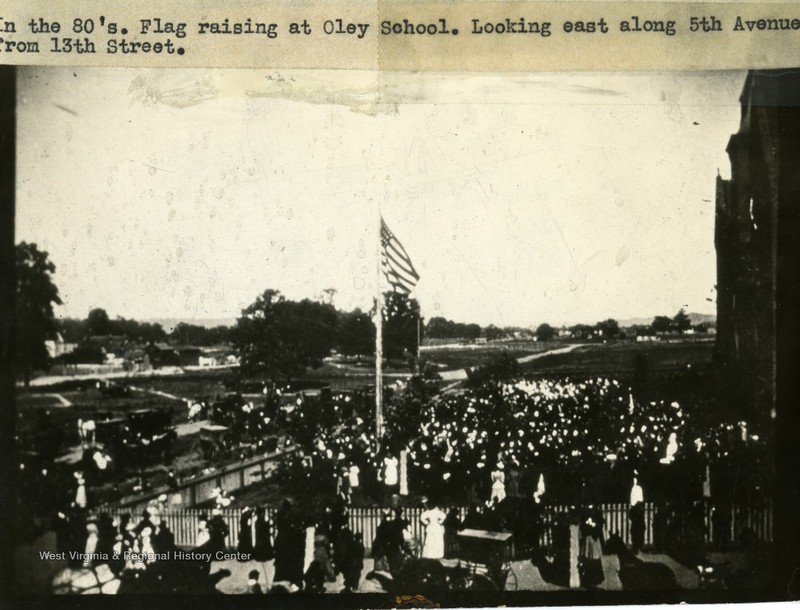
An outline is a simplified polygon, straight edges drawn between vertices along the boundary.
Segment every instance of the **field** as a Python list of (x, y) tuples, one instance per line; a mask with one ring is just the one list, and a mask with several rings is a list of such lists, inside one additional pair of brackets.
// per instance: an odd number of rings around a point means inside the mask
[(616, 343), (583, 345), (568, 353), (545, 355), (523, 366), (523, 373), (582, 374), (600, 374), (604, 375), (624, 373), (632, 373), (637, 367), (637, 362), (645, 363), (650, 371), (665, 371), (676, 370), (687, 367), (706, 367), (711, 364), (713, 352), (713, 341), (684, 341), (672, 343), (662, 342), (650, 343), (620, 342)]
[[(518, 358), (541, 353), (536, 359), (521, 364), (522, 375), (609, 375), (627, 377), (643, 366), (652, 372), (669, 372), (688, 368), (705, 369), (712, 363), (713, 341), (695, 341), (640, 343), (627, 341), (578, 345), (568, 353), (543, 353), (571, 345), (563, 342), (514, 341), (462, 346), (440, 346), (423, 350), (423, 357), (442, 371), (464, 369), (488, 363), (504, 352)], [(235, 373), (211, 371), (178, 376), (146, 377), (126, 380), (136, 389), (128, 398), (104, 398), (95, 388), (81, 389), (38, 388), (34, 391), (19, 391), (16, 398), (19, 412), (40, 408), (49, 408), (55, 417), (69, 414), (72, 418), (108, 410), (116, 412), (145, 408), (166, 408), (172, 410), (174, 423), (185, 422), (186, 406), (179, 398), (214, 397), (227, 391), (224, 382), (235, 378)], [(332, 360), (317, 369), (309, 370), (306, 379), (329, 383), (334, 390), (349, 390), (374, 384), (374, 370), (372, 360), (365, 359), (360, 362)], [(407, 376), (411, 371), (404, 363), (392, 362), (383, 370), (387, 378)], [(73, 405), (66, 407), (58, 395)]]
[(458, 347), (440, 346), (423, 350), (422, 354), (424, 358), (443, 370), (470, 368), (489, 362), (499, 353), (506, 352), (516, 358), (522, 357), (543, 352), (562, 345), (555, 342), (548, 343), (526, 340), (485, 343)]

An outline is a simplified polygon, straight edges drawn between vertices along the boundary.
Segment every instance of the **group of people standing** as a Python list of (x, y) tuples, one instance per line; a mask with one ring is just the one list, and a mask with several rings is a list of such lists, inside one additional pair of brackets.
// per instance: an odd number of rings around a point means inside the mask
[(274, 574), (270, 592), (291, 592), (303, 590), (309, 592), (325, 592), (327, 583), (334, 583), (341, 573), (345, 592), (358, 589), (363, 568), (364, 550), (362, 535), (350, 529), (347, 508), (341, 501), (324, 509), (318, 518), (302, 513), (290, 499), (284, 499), (272, 522), (268, 511), (262, 507), (246, 507), (241, 513), (237, 550), (244, 560), (262, 562), (274, 561)]

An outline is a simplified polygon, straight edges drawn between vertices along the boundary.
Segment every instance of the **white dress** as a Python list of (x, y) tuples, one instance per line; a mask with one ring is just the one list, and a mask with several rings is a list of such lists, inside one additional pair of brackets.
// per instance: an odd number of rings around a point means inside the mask
[(444, 528), (443, 526), (446, 516), (444, 512), (437, 508), (424, 511), (421, 515), (421, 521), (425, 528), (425, 538), (422, 550), (422, 558), (440, 559), (444, 557)]
[(398, 484), (398, 468), (399, 462), (397, 458), (393, 457), (386, 457), (384, 460), (384, 483), (388, 486), (393, 486)]
[(492, 484), (490, 500), (492, 501), (496, 498), (498, 502), (502, 502), (506, 498), (505, 485), (505, 475), (503, 470), (496, 470), (491, 473)]
[(84, 509), (87, 505), (87, 498), (86, 494), (85, 481), (79, 478), (75, 501), (76, 506)]
[(360, 470), (357, 465), (351, 465), (348, 472), (349, 484), (351, 489), (355, 489), (359, 487), (360, 483), (359, 476)]

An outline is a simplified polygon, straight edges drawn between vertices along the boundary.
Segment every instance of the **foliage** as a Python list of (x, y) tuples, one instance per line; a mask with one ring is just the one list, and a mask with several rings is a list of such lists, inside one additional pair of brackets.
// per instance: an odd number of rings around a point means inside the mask
[(672, 320), (674, 327), (678, 332), (682, 333), (687, 330), (691, 327), (691, 322), (689, 317), (682, 307), (673, 318)]
[(217, 326), (212, 328), (208, 328), (203, 326), (181, 322), (175, 326), (169, 336), (171, 342), (177, 345), (185, 345), (208, 346), (216, 345), (228, 342), (231, 332), (231, 328), (224, 326)]
[(51, 361), (44, 342), (52, 337), (57, 329), (54, 317), (53, 305), (62, 304), (57, 288), (52, 279), (52, 275), (55, 271), (55, 266), (49, 259), (47, 252), (39, 250), (36, 244), (23, 242), (15, 246), (16, 298), (15, 323), (15, 358), (18, 369), (22, 372), (27, 385), (34, 370), (46, 368)]
[(555, 329), (547, 323), (542, 323), (537, 327), (536, 332), (536, 337), (541, 341), (550, 341), (555, 337), (556, 333)]
[(103, 364), (106, 360), (105, 351), (98, 345), (87, 342), (77, 347), (72, 351), (59, 357), (57, 361), (62, 363), (71, 364)]
[(58, 321), (58, 328), (66, 342), (75, 343), (80, 343), (91, 337), (121, 336), (129, 340), (145, 343), (151, 343), (165, 340), (167, 335), (161, 325), (156, 323), (139, 322), (135, 320), (118, 317), (112, 321), (104, 309), (100, 308), (92, 309), (85, 320), (65, 318)]
[(131, 340), (148, 343), (158, 342), (166, 339), (166, 333), (160, 324), (156, 323), (139, 322), (135, 320), (118, 317), (110, 323), (111, 334), (116, 335), (122, 335)]
[(601, 332), (601, 336), (605, 339), (617, 337), (620, 333), (619, 323), (615, 320), (610, 318), (596, 324), (596, 329)]
[(588, 339), (592, 337), (595, 331), (595, 327), (585, 324), (576, 324), (569, 329), (573, 337), (577, 338), (581, 338)]
[(497, 340), (504, 336), (504, 331), (496, 326), (491, 324), (484, 329), (484, 334), (485, 338), (489, 341)]
[(357, 309), (350, 312), (340, 312), (338, 318), (337, 338), (336, 342), (338, 351), (344, 355), (353, 356), (371, 355), (374, 351), (375, 345), (375, 326), (371, 315)]
[(87, 330), (89, 335), (94, 336), (102, 336), (111, 334), (110, 318), (105, 310), (101, 308), (95, 308), (90, 311), (87, 317)]
[(662, 316), (656, 316), (651, 324), (650, 329), (651, 333), (660, 333), (677, 332), (682, 333), (691, 328), (691, 319), (682, 307), (674, 317)]
[(336, 323), (336, 312), (332, 305), (312, 301), (307, 299), (298, 302), (287, 300), (276, 290), (268, 289), (243, 311), (232, 334), (234, 343), (240, 355), (242, 374), (247, 375), (267, 375), (273, 378), (281, 376), (286, 378), (304, 374), (307, 367), (317, 368), (330, 353), (335, 343)]
[(407, 354), (413, 354), (417, 353), (418, 320), (421, 324), (420, 309), (418, 301), (398, 292), (386, 292), (384, 296), (383, 345), (384, 356), (388, 358), (402, 358)]
[(656, 316), (653, 321), (650, 328), (651, 332), (656, 333), (663, 333), (670, 332), (673, 327), (673, 321), (669, 317), (665, 316)]
[(70, 343), (77, 343), (83, 340), (87, 333), (87, 329), (86, 320), (82, 320), (73, 318), (60, 318), (57, 322), (57, 326), (58, 330), (65, 342)]
[(426, 336), (435, 339), (451, 339), (474, 340), (478, 338), (481, 334), (481, 327), (477, 324), (471, 324), (459, 323), (452, 321), (440, 316), (437, 316), (430, 319), (425, 329)]

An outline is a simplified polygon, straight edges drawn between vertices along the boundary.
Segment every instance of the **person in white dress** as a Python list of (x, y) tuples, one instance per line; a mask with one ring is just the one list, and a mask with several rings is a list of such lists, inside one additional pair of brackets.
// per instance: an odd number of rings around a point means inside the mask
[(384, 484), (391, 487), (397, 486), (399, 481), (398, 478), (398, 470), (399, 462), (397, 458), (393, 457), (384, 457)]
[(383, 460), (382, 476), (384, 485), (383, 488), (384, 500), (388, 502), (399, 490), (399, 475), (398, 471), (399, 461), (396, 457), (392, 457), (386, 456)]
[(425, 529), (425, 535), (422, 550), (422, 558), (440, 559), (444, 557), (444, 523), (447, 515), (435, 504), (421, 514), (420, 519)]
[(360, 497), (360, 491), (359, 493), (360, 483), (360, 470), (359, 466), (355, 464), (351, 464), (347, 471), (347, 475), (349, 482), (349, 487), (351, 496)]
[(496, 470), (492, 471), (491, 475), (492, 483), (490, 501), (494, 503), (495, 499), (498, 503), (503, 501), (506, 497), (505, 486), (505, 477), (504, 466), (501, 461), (497, 466)]
[(210, 540), (210, 532), (208, 528), (208, 523), (206, 519), (201, 519), (198, 524), (198, 530), (196, 539), (195, 546), (201, 546), (206, 543)]
[(78, 486), (77, 488), (75, 500), (75, 505), (81, 508), (86, 508), (87, 504), (87, 497), (86, 492), (85, 481), (82, 471), (76, 471), (74, 475), (77, 481)]
[(665, 457), (659, 460), (661, 464), (668, 464), (672, 463), (675, 459), (675, 454), (677, 453), (679, 446), (677, 440), (677, 436), (675, 432), (671, 432), (669, 437), (668, 444), (666, 449), (666, 453)]

